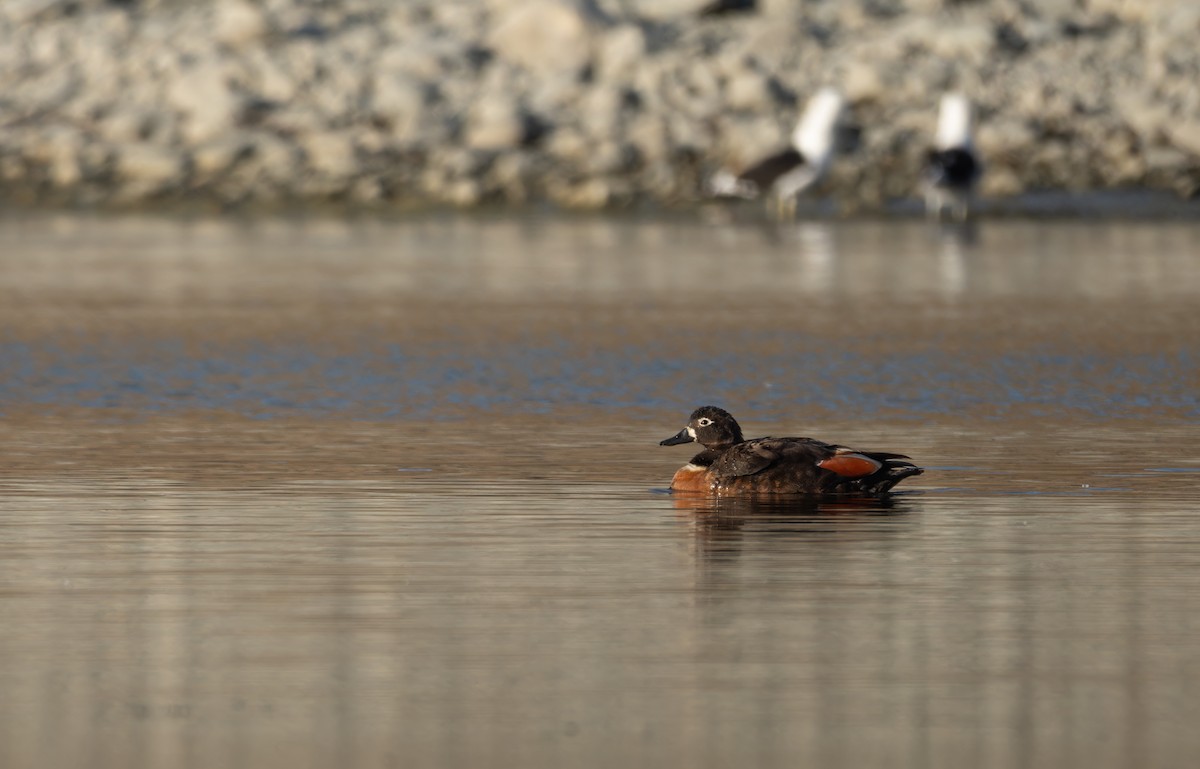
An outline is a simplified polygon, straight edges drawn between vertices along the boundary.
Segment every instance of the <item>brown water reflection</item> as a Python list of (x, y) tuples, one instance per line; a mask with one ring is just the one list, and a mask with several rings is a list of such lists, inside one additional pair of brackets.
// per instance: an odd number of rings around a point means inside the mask
[[(985, 223), (974, 242), (906, 223), (811, 223), (775, 230), (665, 221), (196, 222), (35, 218), (0, 221), (0, 443), (5, 446), (0, 482), (0, 767), (589, 766), (1189, 767), (1200, 745), (1200, 590), (1200, 443), (1196, 389), (1200, 268), (1191, 224)], [(692, 407), (710, 399), (731, 407), (750, 434), (802, 434), (912, 453), (928, 470), (888, 501), (759, 502), (669, 495), (663, 487), (689, 453), (656, 444)]]

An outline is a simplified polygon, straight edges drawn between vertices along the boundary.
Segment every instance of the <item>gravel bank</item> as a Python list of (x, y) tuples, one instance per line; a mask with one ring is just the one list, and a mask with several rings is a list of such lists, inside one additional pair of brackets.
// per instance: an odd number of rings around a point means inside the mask
[(368, 206), (549, 202), (588, 209), (642, 202), (683, 206), (697, 200), (701, 180), (720, 166), (739, 166), (784, 142), (807, 97), (822, 84), (842, 88), (862, 137), (857, 150), (839, 157), (818, 194), (866, 211), (915, 194), (921, 161), (933, 135), (938, 98), (947, 89), (965, 90), (977, 106), (977, 143), (987, 165), (982, 194), (1000, 198), (1037, 191), (1168, 190), (1188, 198), (1200, 189), (1200, 4), (1153, 0), (852, 0), (760, 0), (758, 12), (702, 19), (693, 0), (345, 0), (338, 2), (219, 0), (209, 3), (91, 0), (8, 0), (0, 5), (0, 196), (20, 202), (126, 206), (193, 201), (234, 206), (328, 201)]

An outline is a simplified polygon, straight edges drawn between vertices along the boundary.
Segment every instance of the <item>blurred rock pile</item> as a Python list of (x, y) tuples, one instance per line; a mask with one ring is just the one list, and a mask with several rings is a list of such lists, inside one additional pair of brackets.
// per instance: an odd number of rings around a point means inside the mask
[(1167, 189), (1191, 197), (1200, 187), (1200, 4), (1161, 0), (759, 0), (755, 11), (702, 18), (693, 0), (215, 0), (6, 0), (0, 4), (0, 196), (16, 201), (126, 205), (187, 200), (229, 205), (327, 201), (385, 205), (546, 201), (587, 208), (643, 201), (674, 205), (696, 200), (701, 179), (721, 165), (737, 166), (785, 142), (804, 100), (821, 84), (843, 88), (863, 137), (856, 151), (839, 158), (821, 192), (861, 209), (915, 194), (920, 165), (933, 133), (937, 100), (946, 89), (962, 89), (976, 102), (979, 148), (988, 167), (983, 194), (1001, 196), (1036, 190)]

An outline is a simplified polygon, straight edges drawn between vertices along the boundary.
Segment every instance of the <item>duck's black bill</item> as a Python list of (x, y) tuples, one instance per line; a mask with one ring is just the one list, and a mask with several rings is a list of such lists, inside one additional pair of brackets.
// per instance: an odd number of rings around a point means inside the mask
[(660, 445), (667, 446), (693, 442), (693, 437), (689, 434), (688, 430), (685, 428), (673, 436), (660, 442)]

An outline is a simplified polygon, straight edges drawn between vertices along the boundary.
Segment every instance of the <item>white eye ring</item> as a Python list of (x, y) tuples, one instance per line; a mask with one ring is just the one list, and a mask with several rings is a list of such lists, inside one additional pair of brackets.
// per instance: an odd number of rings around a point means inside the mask
[(697, 423), (699, 426), (704, 427), (711, 425), (713, 423), (711, 419), (707, 418), (700, 418)]

